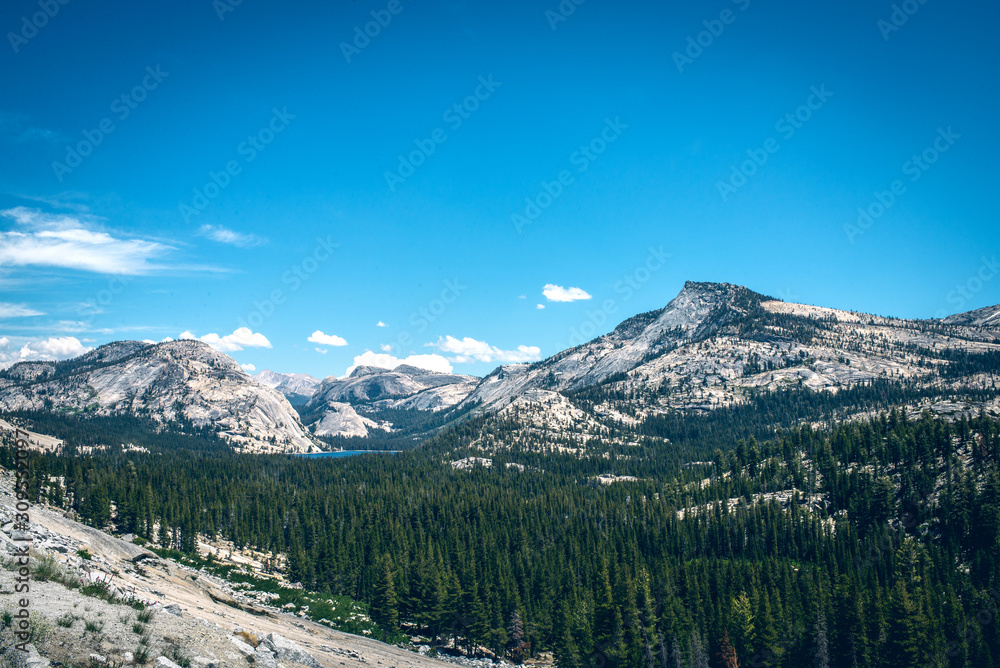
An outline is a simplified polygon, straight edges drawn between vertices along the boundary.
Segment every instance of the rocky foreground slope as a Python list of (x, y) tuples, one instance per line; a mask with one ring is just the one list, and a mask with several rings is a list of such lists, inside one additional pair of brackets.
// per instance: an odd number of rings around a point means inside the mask
[[(195, 668), (299, 668), (396, 666), (410, 668), (431, 668), (448, 664), (402, 648), (335, 630), (302, 617), (248, 602), (251, 592), (234, 589), (230, 584), (211, 575), (158, 557), (141, 547), (79, 523), (49, 509), (34, 507), (30, 510), (31, 521), (26, 532), (14, 527), (13, 475), (0, 468), (0, 560), (0, 609), (16, 612), (20, 598), (26, 598), (36, 636), (34, 650), (29, 656), (18, 656), (12, 648), (1, 660), (6, 664), (45, 668), (50, 665), (85, 666), (145, 665), (160, 668), (178, 668), (180, 663)], [(106, 583), (107, 591), (148, 602), (148, 621), (133, 607), (86, 595), (83, 587), (68, 588), (57, 580), (68, 575), (85, 584)], [(15, 573), (11, 554), (30, 537), (32, 579), (29, 592), (15, 593)], [(0, 631), (0, 646), (12, 646), (9, 628)], [(467, 666), (480, 663), (462, 660)], [(91, 554), (86, 560), (77, 554)]]
[(250, 452), (306, 452), (318, 449), (304, 429), (296, 412), (282, 394), (252, 380), (233, 359), (199, 341), (181, 340), (151, 345), (135, 341), (116, 342), (102, 346), (80, 357), (62, 362), (22, 362), (0, 372), (0, 411), (43, 411), (99, 416), (122, 415), (144, 418), (163, 425), (184, 421), (198, 427), (209, 427), (235, 446)]

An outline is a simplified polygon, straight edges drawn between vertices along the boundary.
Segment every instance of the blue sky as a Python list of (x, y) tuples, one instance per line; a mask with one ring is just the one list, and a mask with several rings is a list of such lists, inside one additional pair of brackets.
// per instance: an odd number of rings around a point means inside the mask
[(1000, 302), (996, 184), (998, 172), (996, 3), (818, 1), (794, 7), (754, 0), (720, 0), (679, 8), (656, 2), (436, 2), (172, 1), (84, 3), (77, 0), (9, 0), (0, 10), (0, 76), (6, 92), (0, 105), (0, 362), (67, 356), (112, 340), (197, 336), (255, 368), (338, 376), (357, 361), (393, 363), (393, 357), (480, 376), (503, 362), (536, 359), (608, 330), (630, 315), (664, 306), (688, 280), (731, 281), (792, 301), (909, 317), (934, 317)]

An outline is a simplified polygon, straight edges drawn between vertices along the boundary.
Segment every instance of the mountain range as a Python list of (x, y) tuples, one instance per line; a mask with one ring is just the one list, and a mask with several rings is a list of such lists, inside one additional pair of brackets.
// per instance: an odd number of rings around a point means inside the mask
[(671, 413), (707, 413), (716, 409), (743, 405), (763, 391), (798, 390), (830, 393), (881, 382), (936, 396), (938, 405), (954, 406), (956, 397), (974, 393), (977, 407), (996, 413), (1000, 408), (995, 392), (1000, 354), (1000, 305), (936, 320), (908, 320), (780, 301), (736, 284), (689, 282), (664, 308), (630, 317), (609, 333), (535, 363), (502, 365), (484, 378), (434, 372), (403, 364), (393, 369), (359, 366), (347, 377), (318, 380), (305, 374), (284, 374), (266, 370), (249, 377), (231, 358), (195, 340), (154, 344), (130, 341), (109, 344), (65, 362), (20, 362), (0, 372), (0, 411), (44, 411), (81, 416), (122, 415), (147, 418), (168, 430), (184, 423), (210, 429), (235, 447), (257, 452), (305, 452), (329, 447), (319, 438), (385, 436), (418, 426), (432, 416), (440, 425), (478, 415), (513, 418), (549, 441), (570, 438), (586, 440), (607, 433), (609, 426), (634, 426)]

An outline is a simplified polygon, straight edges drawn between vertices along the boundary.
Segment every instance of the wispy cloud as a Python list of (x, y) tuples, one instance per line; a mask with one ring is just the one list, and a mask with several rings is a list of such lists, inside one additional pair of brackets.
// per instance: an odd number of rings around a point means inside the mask
[(86, 213), (90, 212), (90, 207), (86, 204), (79, 200), (85, 200), (89, 198), (85, 193), (75, 192), (63, 192), (55, 195), (49, 196), (18, 195), (19, 198), (30, 201), (45, 204), (51, 207), (61, 209), (66, 209), (80, 213)]
[(117, 236), (98, 228), (99, 219), (89, 215), (52, 214), (24, 207), (0, 210), (0, 215), (17, 223), (20, 229), (0, 232), (0, 266), (11, 267), (52, 267), (85, 271), (103, 274), (140, 275), (166, 268), (150, 262), (174, 249), (157, 241)]
[(581, 288), (575, 287), (565, 288), (561, 286), (553, 284), (546, 284), (543, 288), (543, 294), (549, 302), (571, 302), (579, 300), (588, 300), (593, 297)]
[(266, 239), (254, 234), (242, 233), (220, 226), (205, 224), (199, 228), (198, 234), (217, 242), (243, 248), (250, 248), (266, 243)]
[(514, 350), (503, 350), (484, 341), (479, 341), (470, 337), (459, 339), (450, 335), (439, 338), (436, 343), (430, 344), (443, 352), (453, 354), (451, 361), (458, 363), (483, 362), (518, 363), (533, 361), (540, 359), (540, 347), (520, 345)]
[(40, 127), (36, 124), (31, 122), (31, 118), (26, 115), (0, 111), (0, 139), (12, 143), (22, 143), (32, 141), (41, 141), (55, 143), (63, 141), (62, 135), (52, 130)]
[(5, 318), (27, 317), (43, 315), (45, 313), (30, 308), (23, 304), (16, 304), (4, 302), (0, 302), (0, 319)]

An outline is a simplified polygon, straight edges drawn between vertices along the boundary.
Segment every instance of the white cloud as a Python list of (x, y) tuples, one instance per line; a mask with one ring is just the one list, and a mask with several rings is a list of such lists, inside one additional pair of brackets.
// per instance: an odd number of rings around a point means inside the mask
[(514, 350), (503, 350), (486, 342), (467, 337), (460, 339), (450, 336), (444, 336), (432, 345), (442, 351), (454, 355), (450, 360), (457, 363), (482, 362), (521, 363), (540, 359), (540, 347), (520, 345)]
[(336, 346), (345, 346), (349, 344), (345, 339), (336, 335), (328, 335), (319, 330), (317, 330), (309, 336), (307, 341), (323, 345)]
[(391, 352), (393, 348), (394, 347), (390, 344), (381, 344), (380, 349), (384, 352)]
[(317, 347), (313, 349), (318, 353), (326, 355), (328, 351), (329, 350)]
[(393, 369), (400, 365), (405, 364), (432, 371), (443, 373), (452, 373), (453, 367), (445, 357), (435, 354), (414, 354), (402, 359), (388, 354), (367, 351), (361, 355), (355, 357), (353, 363), (345, 372), (345, 376), (349, 376), (357, 366), (370, 366), (389, 369)]
[(0, 318), (5, 318), (24, 317), (44, 315), (44, 313), (27, 307), (25, 304), (16, 304), (4, 302), (0, 302)]
[(254, 234), (247, 234), (234, 231), (224, 227), (205, 224), (199, 228), (198, 234), (218, 242), (243, 248), (248, 248), (257, 246), (267, 242), (266, 240)]
[(199, 340), (222, 352), (231, 352), (241, 350), (245, 347), (272, 348), (272, 344), (263, 334), (252, 332), (248, 327), (239, 327), (231, 334), (222, 337), (216, 333), (211, 333), (198, 337), (188, 330), (179, 335), (179, 339), (194, 339)]
[(240, 365), (243, 370), (247, 372), (252, 372), (256, 370), (256, 366), (250, 363), (246, 363), (248, 364), (242, 364)]
[(539, 303), (535, 305), (537, 310), (541, 310), (546, 308), (544, 304)]
[[(6, 367), (17, 362), (26, 361), (52, 361), (73, 358), (94, 349), (85, 345), (75, 337), (50, 337), (50, 338), (25, 342), (17, 352), (0, 352), (0, 368)], [(6, 350), (12, 342), (6, 337), (2, 337), (0, 341), (0, 350)]]
[(517, 297), (520, 299), (526, 299), (527, 295), (526, 294), (522, 294)]
[(387, 327), (387, 324), (382, 321), (378, 321), (377, 325), (375, 326), (380, 327)]
[(556, 302), (571, 302), (579, 300), (588, 300), (593, 297), (581, 288), (575, 287), (565, 288), (561, 286), (553, 284), (546, 284), (543, 288), (543, 294), (549, 301)]
[(0, 210), (0, 215), (15, 221), (26, 230), (0, 232), (0, 266), (46, 266), (108, 274), (137, 275), (150, 273), (163, 267), (152, 264), (151, 260), (173, 249), (169, 246), (150, 240), (119, 238), (94, 228), (99, 220), (94, 216), (51, 214), (24, 207)]

